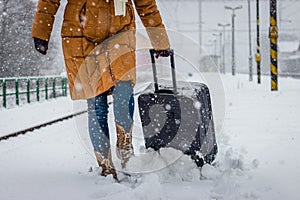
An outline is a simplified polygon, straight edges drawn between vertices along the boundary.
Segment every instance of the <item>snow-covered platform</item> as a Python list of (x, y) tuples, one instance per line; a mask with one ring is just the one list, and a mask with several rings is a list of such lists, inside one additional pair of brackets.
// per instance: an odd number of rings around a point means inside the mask
[[(261, 85), (249, 81), (247, 76), (239, 75), (235, 77), (228, 75), (222, 77), (225, 94), (225, 111), (224, 125), (218, 135), (219, 153), (214, 166), (204, 166), (201, 179), (200, 172), (189, 158), (171, 149), (164, 149), (159, 156), (156, 152), (150, 152), (146, 155), (142, 154), (131, 160), (130, 166), (142, 169), (144, 165), (161, 166), (165, 162), (170, 162), (164, 167), (157, 167), (157, 170), (149, 170), (141, 176), (135, 184), (119, 184), (114, 182), (111, 177), (105, 178), (98, 176), (96, 172), (89, 172), (90, 166), (95, 166), (96, 162), (89, 150), (86, 128), (87, 124), (86, 114), (16, 137), (0, 141), (0, 200), (77, 200), (108, 199), (112, 200), (129, 199), (166, 200), (199, 199), (204, 200), (219, 199), (234, 200), (251, 199), (294, 200), (300, 198), (300, 158), (297, 154), (300, 150), (300, 125), (299, 121), (300, 111), (300, 80), (282, 77), (279, 81), (279, 92), (270, 92), (270, 81), (268, 77), (264, 77)], [(0, 111), (0, 134), (4, 135), (19, 130), (70, 114), (79, 109), (79, 104), (73, 104), (67, 97), (43, 103), (37, 103), (19, 108)], [(134, 139), (137, 152), (141, 149), (139, 136)], [(135, 133), (140, 134), (138, 117), (136, 123)], [(83, 101), (82, 107), (86, 106)]]

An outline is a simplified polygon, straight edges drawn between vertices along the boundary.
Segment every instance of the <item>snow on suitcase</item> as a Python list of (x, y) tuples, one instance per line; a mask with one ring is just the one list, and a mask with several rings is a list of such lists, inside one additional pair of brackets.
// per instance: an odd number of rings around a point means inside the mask
[(174, 53), (173, 49), (170, 56), (172, 75), (172, 83), (169, 81), (161, 81), (163, 84), (158, 84), (156, 67), (154, 54), (157, 52), (152, 49), (150, 50), (154, 79), (154, 84), (151, 84), (138, 98), (139, 111), (142, 124), (146, 148), (152, 148), (158, 150), (163, 147), (172, 147), (179, 150), (188, 155), (194, 160), (198, 167), (202, 167), (206, 163), (210, 163), (214, 160), (218, 150), (216, 141), (211, 102), (209, 90), (205, 84), (196, 82), (190, 82), (176, 81)]

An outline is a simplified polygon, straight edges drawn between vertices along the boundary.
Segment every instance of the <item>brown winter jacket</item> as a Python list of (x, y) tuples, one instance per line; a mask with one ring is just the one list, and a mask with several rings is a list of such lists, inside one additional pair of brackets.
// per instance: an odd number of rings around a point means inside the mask
[[(134, 10), (134, 6), (147, 30), (153, 48), (160, 50), (169, 48), (169, 41), (159, 12), (155, 0), (129, 0), (126, 4), (126, 16), (114, 16), (114, 0), (68, 0), (65, 10), (61, 34), (62, 38), (62, 44), (71, 97), (73, 99), (85, 99), (93, 97), (106, 91), (112, 87), (120, 80), (130, 80), (135, 84), (136, 57), (135, 53), (136, 45), (135, 30), (136, 28)], [(60, 5), (60, 0), (39, 0), (37, 9), (32, 28), (32, 37), (44, 40), (49, 41), (54, 21), (54, 17)]]

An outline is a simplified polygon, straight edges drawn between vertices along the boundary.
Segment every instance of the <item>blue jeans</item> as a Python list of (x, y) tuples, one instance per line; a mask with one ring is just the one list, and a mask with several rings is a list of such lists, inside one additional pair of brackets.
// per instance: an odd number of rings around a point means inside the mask
[[(108, 110), (109, 106), (107, 101), (107, 97), (110, 91), (108, 91), (95, 97), (91, 98), (87, 100), (88, 106), (88, 117), (89, 133), (92, 144), (95, 151), (100, 152), (103, 156), (107, 158), (110, 145), (108, 121)], [(123, 126), (127, 133), (129, 132), (133, 121), (134, 105), (133, 88), (131, 81), (120, 81), (111, 89), (113, 100), (113, 108), (114, 112), (115, 122)]]

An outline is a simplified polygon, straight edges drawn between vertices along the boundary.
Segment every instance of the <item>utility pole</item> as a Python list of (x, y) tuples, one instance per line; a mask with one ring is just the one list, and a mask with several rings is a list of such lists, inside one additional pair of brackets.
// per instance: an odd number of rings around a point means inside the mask
[(199, 8), (198, 7), (199, 13), (199, 53), (201, 57), (202, 51), (202, 0), (199, 0), (198, 4)]
[(235, 14), (235, 10), (242, 9), (242, 6), (239, 6), (234, 8), (227, 6), (225, 6), (225, 9), (232, 10), (232, 74), (234, 77), (236, 68), (235, 64), (236, 66), (235, 59), (235, 39), (234, 32), (235, 34), (234, 30), (235, 28), (234, 19), (236, 15)]
[(253, 81), (253, 76), (252, 61), (252, 48), (251, 33), (251, 5), (250, 0), (248, 0), (248, 19), (249, 35), (249, 81)]
[(210, 41), (207, 41), (211, 43), (213, 47), (212, 51), (209, 52), (212, 52), (211, 55), (212, 53), (211, 57), (216, 65), (218, 64), (218, 60), (215, 58), (217, 58), (216, 53), (217, 55), (217, 40), (216, 39), (212, 40), (208, 40)]
[(278, 33), (277, 20), (277, 0), (270, 0), (270, 27), (269, 31), (270, 45), (270, 56), (271, 62), (270, 66), (271, 74), (271, 91), (277, 91), (278, 89), (278, 68), (277, 70), (278, 64), (277, 44)]
[(222, 44), (223, 42), (222, 47), (222, 61), (221, 72), (225, 74), (226, 73), (225, 60), (225, 28), (231, 25), (229, 24), (222, 24), (220, 23), (217, 25), (223, 28), (223, 40)]
[(221, 56), (222, 58), (222, 32), (217, 33), (219, 34), (213, 33), (213, 36), (219, 37), (219, 52), (220, 50), (219, 54), (219, 58), (218, 61), (219, 59), (218, 65), (219, 63), (219, 69), (220, 67), (219, 71), (222, 73), (223, 73), (221, 65), (222, 65)]
[(259, 0), (256, 0), (256, 17), (257, 33), (257, 48), (256, 46), (257, 51), (256, 55), (257, 71), (257, 78), (258, 84), (261, 84), (261, 63), (260, 46), (260, 26), (259, 9)]
[(209, 40), (209, 42), (213, 44), (213, 56), (215, 57), (217, 53), (217, 40), (215, 39), (213, 40)]

